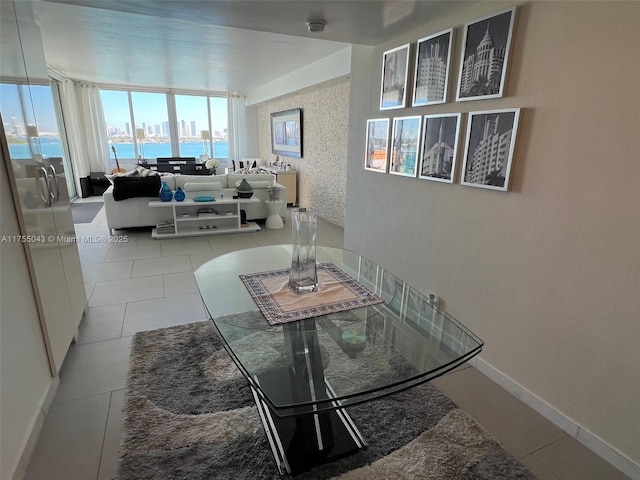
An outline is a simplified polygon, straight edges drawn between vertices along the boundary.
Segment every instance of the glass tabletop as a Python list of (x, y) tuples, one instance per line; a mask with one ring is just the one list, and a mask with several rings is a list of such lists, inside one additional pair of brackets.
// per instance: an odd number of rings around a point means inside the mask
[(330, 247), (317, 247), (317, 263), (331, 263), (382, 299), (383, 303), (274, 326), (269, 325), (238, 275), (289, 268), (291, 261), (291, 245), (276, 245), (237, 251), (212, 259), (196, 270), (195, 276), (205, 306), (225, 348), (245, 377), (278, 417), (288, 417), (331, 410), (368, 401), (400, 391), (435, 378), (460, 365), (479, 353), (483, 346), (483, 341), (445, 312), (434, 307), (428, 298), (388, 271), (354, 252)]

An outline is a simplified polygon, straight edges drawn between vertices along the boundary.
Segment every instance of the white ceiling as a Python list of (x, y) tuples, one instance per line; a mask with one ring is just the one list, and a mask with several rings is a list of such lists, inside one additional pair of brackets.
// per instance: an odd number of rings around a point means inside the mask
[[(401, 0), (390, 1), (344, 0), (337, 1), (285, 0), (180, 1), (165, 0), (38, 0), (34, 2), (35, 19), (41, 28), (47, 63), (66, 77), (99, 83), (198, 90), (246, 92), (279, 78), (295, 70), (354, 44), (378, 45), (453, 9), (465, 8), (471, 1)], [(306, 21), (319, 18), (329, 22), (323, 34), (312, 34), (307, 31)]]

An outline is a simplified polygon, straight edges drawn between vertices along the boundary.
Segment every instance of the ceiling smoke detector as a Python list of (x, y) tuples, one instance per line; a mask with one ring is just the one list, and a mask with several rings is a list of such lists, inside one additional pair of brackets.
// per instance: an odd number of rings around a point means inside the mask
[(321, 20), (312, 20), (308, 22), (307, 23), (308, 31), (312, 33), (316, 33), (323, 32), (326, 25), (327, 25), (327, 20), (323, 20), (319, 19)]

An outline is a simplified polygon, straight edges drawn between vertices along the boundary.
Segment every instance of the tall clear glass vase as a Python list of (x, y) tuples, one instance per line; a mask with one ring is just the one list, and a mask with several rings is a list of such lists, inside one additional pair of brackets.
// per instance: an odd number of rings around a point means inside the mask
[(292, 261), (289, 282), (289, 288), (298, 294), (313, 292), (318, 292), (318, 286), (316, 260), (317, 210), (308, 208), (292, 209), (291, 215), (292, 229), (292, 242), (293, 246), (292, 255)]

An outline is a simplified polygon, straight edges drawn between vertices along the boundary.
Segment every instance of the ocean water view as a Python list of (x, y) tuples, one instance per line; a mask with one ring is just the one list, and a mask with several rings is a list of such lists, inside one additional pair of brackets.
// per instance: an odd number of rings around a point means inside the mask
[[(158, 157), (172, 157), (171, 144), (167, 143), (149, 143), (140, 148), (140, 154), (144, 153), (144, 159), (154, 159)], [(41, 137), (40, 142), (43, 156), (48, 157), (62, 157), (62, 150), (60, 140), (43, 137)], [(201, 142), (197, 143), (191, 142), (180, 142), (180, 156), (187, 157), (196, 157), (196, 159), (205, 152), (204, 146)], [(115, 143), (108, 145), (116, 148), (117, 155), (119, 160), (128, 160), (135, 159), (135, 152), (133, 143)], [(9, 150), (11, 158), (31, 158), (28, 144), (24, 143), (9, 143)], [(213, 142), (214, 158), (225, 159), (229, 156), (228, 142)], [(207, 147), (207, 154), (212, 155)], [(110, 151), (112, 159), (114, 154)]]
[[(145, 159), (154, 159), (158, 157), (172, 157), (171, 144), (167, 143), (149, 143), (139, 147), (139, 151)], [(196, 159), (201, 155), (205, 153), (205, 149), (202, 143), (183, 142), (179, 144), (180, 146), (180, 156), (185, 157), (196, 157)], [(118, 159), (131, 159), (135, 158), (134, 147), (132, 143), (114, 143), (109, 145), (116, 148)], [(223, 159), (228, 157), (228, 142), (214, 142), (214, 153), (213, 157)], [(207, 153), (211, 156), (210, 150), (207, 146)]]

